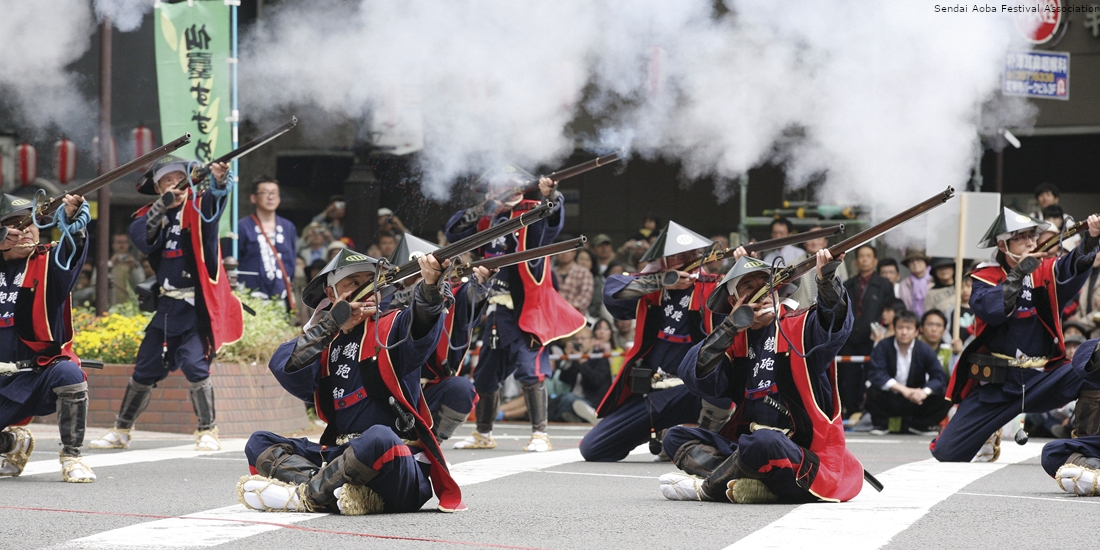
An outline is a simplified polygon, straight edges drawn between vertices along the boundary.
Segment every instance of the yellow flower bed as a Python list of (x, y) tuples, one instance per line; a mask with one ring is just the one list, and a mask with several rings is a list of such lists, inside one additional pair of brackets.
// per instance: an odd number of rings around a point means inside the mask
[(91, 310), (75, 309), (73, 313), (74, 335), (73, 342), (74, 350), (79, 357), (111, 363), (134, 363), (150, 315), (135, 311), (123, 313), (118, 311), (113, 311), (99, 318)]
[[(91, 309), (75, 308), (73, 314), (74, 336), (73, 340), (74, 350), (81, 358), (98, 360), (108, 363), (134, 363), (147, 326), (153, 315), (139, 311), (136, 304), (121, 304), (111, 308), (108, 314), (98, 318)], [(240, 341), (224, 346), (216, 359), (220, 361), (247, 363), (256, 362), (266, 363), (267, 359), (281, 343), (297, 336), (301, 331), (290, 324), (290, 319), (281, 303), (261, 300), (239, 293), (238, 297), (257, 312), (256, 316), (244, 314), (244, 333)]]

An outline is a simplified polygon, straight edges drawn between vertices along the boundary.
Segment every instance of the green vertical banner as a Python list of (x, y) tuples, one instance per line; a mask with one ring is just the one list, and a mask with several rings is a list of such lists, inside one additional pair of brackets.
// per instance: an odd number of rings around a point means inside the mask
[(187, 132), (192, 133), (192, 143), (178, 150), (177, 155), (205, 163), (231, 150), (230, 124), (226, 120), (230, 115), (230, 83), (228, 61), (230, 50), (229, 9), (222, 0), (200, 1), (191, 4), (184, 2), (175, 4), (157, 3), (155, 18), (155, 45), (162, 140), (172, 139)]
[[(162, 142), (189, 132), (192, 136), (191, 143), (175, 152), (180, 157), (205, 163), (229, 152), (232, 146), (231, 128), (229, 123), (231, 96), (228, 60), (231, 48), (229, 21), (229, 8), (223, 0), (201, 0), (171, 4), (156, 2), (154, 16), (155, 26), (154, 35)], [(222, 216), (221, 235), (228, 231), (229, 216)]]

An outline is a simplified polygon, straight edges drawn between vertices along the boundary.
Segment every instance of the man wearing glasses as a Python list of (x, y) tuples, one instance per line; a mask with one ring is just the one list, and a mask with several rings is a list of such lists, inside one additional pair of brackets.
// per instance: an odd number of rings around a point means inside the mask
[(295, 309), (292, 280), (294, 276), (297, 234), (294, 224), (289, 220), (275, 214), (281, 202), (279, 184), (274, 178), (262, 175), (254, 179), (251, 201), (255, 208), (254, 214), (238, 221), (239, 249), (239, 283), (250, 290), (253, 295), (261, 298), (282, 300), (291, 311)]
[(997, 249), (992, 259), (978, 265), (971, 274), (973, 289), (969, 303), (976, 316), (974, 340), (963, 350), (948, 387), (948, 397), (958, 405), (957, 413), (931, 446), (933, 456), (940, 461), (952, 462), (967, 461), (993, 462), (1000, 456), (1000, 428), (1021, 412), (1041, 412), (1058, 408), (1081, 395), (1086, 400), (1100, 388), (1100, 363), (1090, 360), (1095, 345), (1082, 345), (1071, 363), (1067, 362), (1060, 310), (1076, 295), (1090, 275), (1094, 258), (1100, 245), (1100, 215), (1089, 215), (1081, 243), (1071, 252), (1057, 259), (1036, 251), (1037, 237), (1049, 224), (1004, 207), (978, 246)]

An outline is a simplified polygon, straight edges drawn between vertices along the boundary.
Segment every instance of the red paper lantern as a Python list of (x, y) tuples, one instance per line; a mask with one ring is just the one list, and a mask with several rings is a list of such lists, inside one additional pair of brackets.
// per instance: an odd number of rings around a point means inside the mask
[(17, 175), (16, 179), (22, 187), (32, 184), (37, 178), (37, 165), (38, 161), (35, 147), (28, 143), (23, 143), (17, 147), (16, 151), (17, 163)]
[(54, 143), (54, 167), (57, 180), (59, 184), (66, 184), (72, 181), (75, 177), (76, 165), (76, 149), (75, 145), (72, 141), (63, 137)]
[(131, 131), (131, 136), (134, 147), (134, 159), (152, 151), (154, 147), (153, 134), (151, 129), (142, 125), (139, 125)]
[(117, 159), (118, 159), (116, 142), (112, 136), (109, 151), (109, 157), (105, 168), (99, 164), (99, 154), (100, 156), (99, 140), (98, 136), (93, 138), (92, 145), (93, 156), (96, 160), (98, 169), (103, 172), (111, 170), (118, 167)]

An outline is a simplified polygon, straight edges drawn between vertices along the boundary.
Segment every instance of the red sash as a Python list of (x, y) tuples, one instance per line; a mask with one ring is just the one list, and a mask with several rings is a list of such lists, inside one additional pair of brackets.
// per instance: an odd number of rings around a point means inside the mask
[(209, 321), (211, 332), (210, 352), (216, 353), (223, 345), (238, 341), (243, 334), (243, 313), (241, 302), (233, 293), (223, 264), (220, 260), (221, 256), (220, 242), (214, 251), (218, 272), (211, 274), (207, 265), (203, 241), (202, 221), (193, 205), (193, 199), (188, 199), (183, 205), (184, 213), (181, 225), (181, 231), (190, 231), (198, 279), (202, 294), (202, 299)]
[[(15, 321), (20, 340), (38, 355), (34, 360), (41, 366), (45, 366), (57, 359), (62, 358), (81, 364), (79, 359), (72, 349), (73, 330), (71, 312), (71, 297), (66, 297), (63, 305), (62, 326), (53, 326), (51, 321), (54, 317), (50, 312), (48, 301), (49, 268), (51, 244), (37, 246), (34, 252), (28, 257), (19, 293), (21, 298), (18, 303)], [(22, 301), (28, 297), (32, 298), (29, 307)], [(30, 310), (29, 325), (25, 316), (21, 314)], [(64, 337), (64, 343), (57, 340)]]

